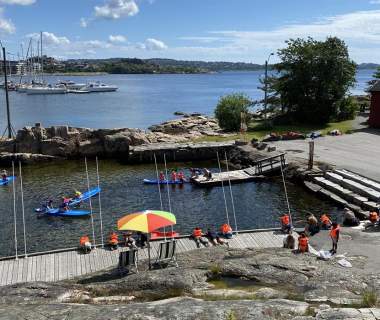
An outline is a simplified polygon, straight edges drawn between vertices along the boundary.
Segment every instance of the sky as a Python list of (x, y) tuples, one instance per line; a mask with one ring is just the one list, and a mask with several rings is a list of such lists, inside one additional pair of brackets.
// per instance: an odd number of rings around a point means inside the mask
[(380, 63), (380, 0), (209, 0), (0, 0), (0, 38), (7, 51), (15, 57), (24, 50), (24, 54), (32, 37), (35, 47), (41, 30), (43, 34), (43, 50), (45, 54), (59, 59), (124, 57), (151, 58), (171, 58), (183, 60), (226, 61), (242, 61), (262, 64), (270, 54), (285, 46), (285, 39), (301, 37), (311, 37), (322, 40), (329, 36), (337, 36), (346, 41), (352, 59), (358, 63), (367, 62)]

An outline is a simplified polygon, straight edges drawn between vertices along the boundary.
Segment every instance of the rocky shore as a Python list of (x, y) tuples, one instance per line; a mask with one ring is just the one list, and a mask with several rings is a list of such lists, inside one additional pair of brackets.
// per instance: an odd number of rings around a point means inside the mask
[[(300, 320), (323, 319), (380, 319), (380, 309), (371, 307), (371, 297), (376, 296), (380, 289), (380, 276), (376, 274), (369, 274), (361, 264), (344, 270), (334, 261), (322, 261), (309, 254), (297, 255), (285, 249), (248, 249), (244, 250), (220, 248), (207, 248), (178, 255), (179, 268), (171, 268), (133, 274), (122, 277), (114, 270), (70, 281), (50, 284), (44, 283), (23, 284), (0, 288), (0, 319), (140, 319), (176, 319), (180, 320), (201, 319), (296, 319)], [(360, 261), (366, 261), (364, 255)], [(147, 268), (144, 264), (140, 269)]]

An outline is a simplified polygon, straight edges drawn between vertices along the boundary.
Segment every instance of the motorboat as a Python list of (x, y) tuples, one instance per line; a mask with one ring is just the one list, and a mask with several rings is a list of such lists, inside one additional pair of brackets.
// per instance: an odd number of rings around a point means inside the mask
[(63, 94), (67, 92), (67, 91), (66, 87), (62, 85), (60, 86), (54, 86), (48, 85), (46, 86), (34, 86), (27, 88), (25, 92), (29, 95), (38, 94)]
[(84, 90), (92, 92), (113, 92), (117, 90), (118, 90), (118, 88), (117, 86), (109, 85), (103, 83), (97, 82), (93, 82), (88, 84), (82, 89)]
[(77, 83), (73, 81), (69, 80), (60, 80), (57, 85), (63, 85), (69, 90), (80, 90), (85, 87), (86, 87), (86, 84), (84, 83)]

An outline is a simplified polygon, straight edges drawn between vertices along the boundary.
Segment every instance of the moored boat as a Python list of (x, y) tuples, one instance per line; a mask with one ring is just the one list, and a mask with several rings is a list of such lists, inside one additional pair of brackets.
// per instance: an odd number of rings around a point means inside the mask
[(117, 90), (118, 90), (118, 88), (117, 86), (109, 85), (102, 83), (98, 82), (94, 82), (86, 85), (83, 89), (91, 92), (113, 92)]
[(26, 88), (25, 92), (29, 95), (38, 94), (63, 94), (67, 92), (67, 91), (66, 87), (62, 86), (36, 86), (32, 87)]

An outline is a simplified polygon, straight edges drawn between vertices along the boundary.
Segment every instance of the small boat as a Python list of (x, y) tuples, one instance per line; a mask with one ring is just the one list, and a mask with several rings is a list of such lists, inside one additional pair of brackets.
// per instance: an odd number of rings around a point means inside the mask
[(69, 217), (83, 217), (91, 215), (90, 211), (84, 210), (66, 210), (66, 211), (59, 208), (53, 208), (49, 209), (45, 208), (39, 208), (34, 210), (37, 211), (35, 212), (45, 215), (50, 216)]
[(10, 176), (8, 177), (7, 177), (6, 181), (5, 181), (1, 179), (0, 180), (0, 186), (3, 185), (9, 185), (7, 184), (15, 179), (15, 178), (14, 176)]
[(71, 90), (75, 91), (76, 90), (80, 90), (86, 86), (86, 84), (84, 83), (77, 83), (73, 81), (69, 80), (62, 80), (57, 83), (57, 85), (63, 85), (68, 89), (66, 90)]
[(98, 82), (94, 82), (86, 85), (83, 89), (84, 90), (92, 92), (112, 92), (118, 90), (118, 87), (116, 86), (111, 85), (107, 85), (103, 83)]
[(153, 240), (153, 239), (170, 238), (179, 237), (180, 234), (179, 233), (174, 231), (164, 232), (155, 231), (150, 233), (151, 237), (150, 239)]
[(91, 91), (79, 89), (73, 90), (75, 89), (68, 89), (67, 92), (68, 93), (80, 94), (87, 93), (91, 93)]
[(62, 86), (35, 86), (27, 88), (25, 92), (29, 95), (33, 95), (38, 94), (42, 95), (51, 94), (65, 94), (67, 91), (66, 87)]
[(79, 204), (84, 201), (88, 200), (89, 198), (94, 196), (98, 194), (101, 190), (101, 189), (97, 187), (83, 193), (80, 198), (76, 199), (73, 199), (69, 201), (68, 206), (74, 206)]
[(157, 179), (144, 179), (143, 182), (145, 184), (164, 184), (162, 185), (169, 184), (183, 184), (189, 182), (186, 180), (174, 180), (176, 181), (171, 180), (167, 181), (167, 180), (158, 181)]

